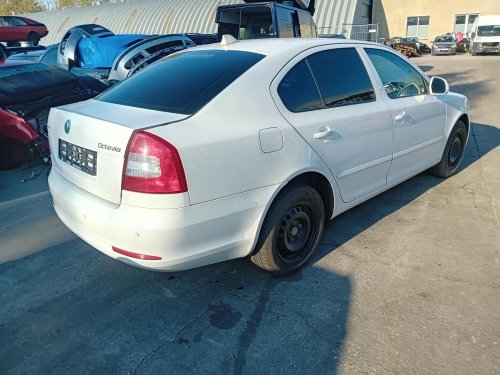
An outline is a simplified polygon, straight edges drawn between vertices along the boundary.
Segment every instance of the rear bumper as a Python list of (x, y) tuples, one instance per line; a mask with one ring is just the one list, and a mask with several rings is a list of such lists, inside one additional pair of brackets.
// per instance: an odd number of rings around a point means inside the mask
[[(55, 211), (66, 226), (85, 241), (108, 256), (128, 264), (147, 269), (166, 271), (175, 271), (198, 267), (248, 255), (252, 248), (262, 215), (276, 187), (267, 187), (209, 202), (177, 209), (150, 209), (124, 205), (115, 205), (99, 198), (81, 189), (64, 178), (56, 168), (52, 168), (49, 178), (49, 186), (53, 199)], [(159, 256), (162, 260), (142, 260), (128, 257), (112, 251), (112, 246), (135, 253)]]

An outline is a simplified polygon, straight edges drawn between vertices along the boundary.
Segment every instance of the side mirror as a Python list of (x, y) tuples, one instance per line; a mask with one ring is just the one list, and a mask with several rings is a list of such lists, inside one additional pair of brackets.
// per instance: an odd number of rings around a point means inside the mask
[(436, 76), (437, 77), (432, 77), (430, 81), (430, 93), (433, 95), (443, 95), (449, 92), (449, 86), (448, 82), (444, 79)]
[(476, 34), (475, 32), (472, 32), (470, 36), (471, 39), (475, 38)]

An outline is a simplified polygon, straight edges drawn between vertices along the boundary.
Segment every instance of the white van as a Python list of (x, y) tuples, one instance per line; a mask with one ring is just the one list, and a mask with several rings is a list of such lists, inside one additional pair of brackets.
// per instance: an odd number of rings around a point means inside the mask
[(474, 25), (474, 29), (472, 35), (472, 44), (471, 49), (472, 55), (476, 55), (480, 53), (500, 53), (500, 15), (484, 15), (477, 18)]

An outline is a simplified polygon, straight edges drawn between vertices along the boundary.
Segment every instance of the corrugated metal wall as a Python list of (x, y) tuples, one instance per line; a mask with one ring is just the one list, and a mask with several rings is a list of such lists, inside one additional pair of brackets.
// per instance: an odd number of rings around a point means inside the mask
[[(49, 32), (48, 36), (42, 39), (42, 44), (50, 44), (59, 42), (67, 30), (76, 25), (92, 23), (100, 24), (117, 34), (131, 33), (138, 34), (160, 34), (194, 32), (199, 33), (212, 33), (216, 31), (215, 18), (216, 6), (243, 2), (238, 0), (132, 0), (125, 2), (91, 7), (71, 8), (57, 11), (25, 14), (28, 18), (32, 18), (47, 25)], [(319, 30), (345, 24), (350, 24), (353, 20), (357, 2), (363, 0), (316, 0), (315, 20)]]

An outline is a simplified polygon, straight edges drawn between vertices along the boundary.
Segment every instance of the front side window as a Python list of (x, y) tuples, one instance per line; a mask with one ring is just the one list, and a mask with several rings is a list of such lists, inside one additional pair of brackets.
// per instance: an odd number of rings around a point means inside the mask
[(428, 35), (429, 23), (429, 16), (416, 16), (412, 17), (407, 17), (407, 29), (406, 36), (412, 37), (416, 37), (420, 40), (421, 39), (427, 39)]
[(195, 113), (214, 98), (234, 81), (264, 57), (264, 55), (250, 52), (239, 51), (205, 50), (192, 51), (188, 51), (168, 56), (162, 61), (157, 62), (142, 70), (140, 74), (134, 75), (109, 89), (99, 96), (98, 100), (111, 103), (160, 111), (189, 115)]
[(11, 17), (0, 17), (0, 26), (14, 26), (13, 21), (12, 23)]
[(365, 50), (374, 66), (381, 80), (385, 90), (389, 98), (394, 99), (405, 97), (422, 95), (428, 93), (427, 84), (423, 77), (409, 64), (401, 58), (390, 52), (378, 49), (365, 48)]

